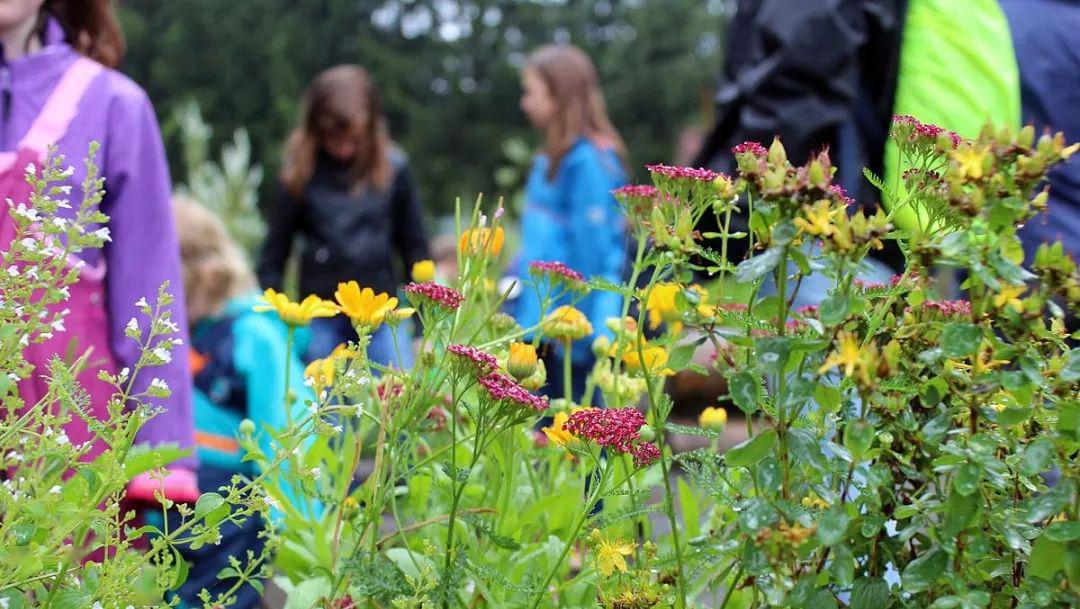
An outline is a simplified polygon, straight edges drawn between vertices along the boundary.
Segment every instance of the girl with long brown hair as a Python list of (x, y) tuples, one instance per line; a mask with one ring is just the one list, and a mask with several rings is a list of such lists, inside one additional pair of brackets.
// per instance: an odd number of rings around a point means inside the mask
[[(413, 264), (429, 257), (419, 198), (404, 155), (392, 145), (378, 89), (359, 65), (338, 65), (317, 75), (304, 96), (299, 121), (286, 143), (281, 176), (283, 194), (271, 214), (268, 235), (259, 261), (258, 275), (263, 286), (281, 290), (285, 264), (297, 236), (303, 237), (300, 252), (300, 292), (331, 299), (339, 282), (353, 280), (378, 292), (395, 293), (403, 275), (394, 269), (411, 269)], [(356, 336), (346, 317), (313, 320), (309, 359), (326, 356), (335, 346)], [(411, 343), (400, 338), (404, 327), (398, 329), (400, 348), (396, 348), (391, 331), (384, 325), (372, 335), (368, 353), (378, 363), (409, 367), (412, 360)]]
[[(597, 72), (590, 58), (581, 49), (567, 44), (542, 47), (529, 57), (522, 72), (521, 108), (543, 139), (543, 148), (534, 161), (527, 183), (522, 221), (522, 247), (519, 276), (528, 276), (529, 264), (539, 261), (560, 261), (589, 277), (601, 277), (617, 283), (621, 281), (625, 257), (625, 224), (611, 191), (626, 184), (626, 149), (608, 116)], [(558, 358), (572, 356), (573, 390), (576, 399), (581, 400), (585, 377), (593, 364), (589, 340), (577, 341), (572, 354), (562, 354), (547, 362), (552, 387), (561, 387), (558, 376), (563, 368)], [(608, 334), (604, 321), (620, 315), (621, 301), (619, 294), (595, 291), (577, 304), (593, 325), (595, 335)], [(534, 286), (526, 286), (515, 316), (523, 327), (531, 327), (539, 321), (540, 312)]]
[[(117, 375), (137, 368), (141, 348), (124, 331), (130, 323), (140, 323), (145, 334), (148, 321), (140, 310), (144, 298), (151, 301), (166, 280), (176, 304), (168, 308), (177, 330), (171, 356), (162, 358), (161, 366), (140, 373), (134, 395), (145, 392), (153, 376), (172, 391), (170, 398), (149, 401), (162, 412), (147, 422), (136, 437), (140, 442), (194, 445), (184, 303), (177, 241), (172, 219), (170, 176), (153, 107), (141, 87), (113, 69), (123, 56), (123, 40), (110, 0), (12, 0), (0, 3), (0, 200), (28, 203), (27, 167), (39, 172), (49, 148), (54, 146), (72, 168), (63, 185), (73, 193), (71, 204), (58, 213), (68, 221), (78, 212), (79, 195), (86, 171), (83, 161), (93, 141), (101, 145), (96, 161), (105, 180), (100, 210), (110, 217), (106, 227), (89, 227), (109, 237), (103, 249), (86, 251), (68, 263), (83, 268), (63, 307), (71, 311), (48, 340), (28, 344), (22, 354), (36, 369), (18, 382), (20, 399), (31, 405), (47, 394), (47, 361), (54, 355), (64, 356), (73, 341), (81, 354), (91, 348), (93, 363), (78, 378), (90, 396), (90, 414), (105, 419), (112, 387), (97, 378), (100, 369)], [(164, 485), (167, 497), (177, 500), (192, 500), (198, 497), (191, 456), (178, 462)], [(105, 448), (82, 418), (74, 415), (64, 429), (72, 443), (90, 442), (86, 460), (95, 457)], [(7, 252), (16, 230), (8, 205), (0, 205), (0, 251)], [(154, 499), (149, 477), (136, 478), (127, 496)]]

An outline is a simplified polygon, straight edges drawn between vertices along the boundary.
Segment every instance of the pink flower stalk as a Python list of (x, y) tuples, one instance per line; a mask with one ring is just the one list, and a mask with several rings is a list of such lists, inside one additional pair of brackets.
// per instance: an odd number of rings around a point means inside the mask
[(817, 315), (818, 311), (818, 305), (803, 305), (795, 309), (796, 313), (805, 317), (812, 317)]
[(893, 115), (894, 133), (896, 126), (903, 126), (908, 127), (912, 130), (909, 139), (924, 138), (936, 141), (939, 135), (946, 133), (952, 141), (953, 147), (957, 147), (962, 142), (962, 138), (954, 132), (946, 130), (936, 125), (924, 123), (912, 116), (908, 115)]
[(619, 188), (612, 191), (612, 194), (618, 197), (620, 196), (628, 198), (639, 198), (652, 199), (659, 196), (659, 191), (655, 186), (649, 185), (628, 185)]
[(863, 290), (867, 290), (885, 288), (886, 286), (884, 283), (867, 281), (857, 278), (852, 281), (854, 286)]
[[(922, 303), (921, 309), (937, 312), (946, 317), (959, 316), (966, 317), (971, 315), (971, 305), (969, 301), (963, 300), (944, 300), (940, 301), (926, 301)], [(912, 312), (912, 308), (908, 306), (905, 310), (906, 314)]]
[(626, 408), (612, 409), (590, 408), (571, 413), (565, 426), (566, 430), (579, 437), (591, 440), (600, 446), (613, 449), (619, 452), (633, 454), (636, 445), (641, 441), (639, 430), (646, 422), (644, 415), (635, 408)]
[(763, 145), (758, 142), (752, 141), (747, 141), (733, 147), (731, 151), (734, 155), (751, 154), (757, 157), (766, 157), (768, 153), (767, 149)]
[(464, 299), (463, 295), (452, 288), (440, 285), (433, 282), (427, 282), (423, 283), (409, 283), (404, 289), (406, 293), (410, 294), (410, 300), (413, 300), (415, 296), (419, 302), (429, 301), (447, 309), (455, 310), (460, 306)]
[(511, 378), (498, 372), (492, 372), (477, 380), (492, 400), (503, 402), (519, 407), (532, 409), (538, 411), (545, 411), (548, 407), (547, 398), (534, 395)]
[(660, 451), (658, 447), (652, 443), (642, 442), (636, 446), (632, 453), (635, 466), (640, 468), (645, 467), (659, 460), (660, 456)]
[(829, 188), (830, 192), (836, 196), (838, 200), (848, 207), (852, 207), (856, 205), (856, 201), (851, 197), (847, 193), (842, 187), (836, 184), (832, 184)]
[(704, 168), (695, 168), (671, 166), (660, 164), (645, 166), (650, 172), (664, 176), (673, 179), (679, 179), (706, 182), (714, 180), (723, 174)]
[(472, 346), (456, 344), (452, 344), (447, 347), (447, 351), (457, 359), (474, 367), (477, 374), (482, 376), (490, 373), (499, 366), (497, 359), (492, 355)]
[(585, 277), (580, 273), (572, 269), (562, 262), (554, 261), (536, 261), (529, 264), (530, 271), (537, 274), (547, 274), (555, 278), (559, 278), (574, 282), (585, 282)]

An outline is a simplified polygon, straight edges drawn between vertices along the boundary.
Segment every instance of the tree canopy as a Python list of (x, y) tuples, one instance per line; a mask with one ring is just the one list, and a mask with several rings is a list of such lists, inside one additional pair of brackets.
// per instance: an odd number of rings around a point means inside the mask
[[(512, 185), (495, 183), (494, 173), (508, 162), (502, 144), (517, 137), (533, 148), (539, 143), (518, 107), (520, 66), (528, 51), (548, 42), (571, 42), (584, 48), (598, 65), (612, 117), (629, 146), (633, 166), (672, 158), (680, 129), (702, 118), (719, 64), (722, 33), (730, 2), (723, 0), (429, 0), (259, 0), (250, 2), (125, 0), (120, 11), (129, 49), (123, 69), (147, 89), (163, 121), (171, 160), (181, 160), (179, 136), (168, 118), (189, 99), (197, 101), (212, 129), (215, 148), (241, 126), (250, 131), (255, 159), (275, 173), (282, 142), (295, 120), (300, 97), (311, 76), (336, 63), (353, 62), (366, 66), (382, 90), (394, 138), (409, 155), (428, 208), (435, 212), (451, 210), (454, 198), (504, 194)], [(263, 204), (276, 187), (272, 178), (263, 185)]]

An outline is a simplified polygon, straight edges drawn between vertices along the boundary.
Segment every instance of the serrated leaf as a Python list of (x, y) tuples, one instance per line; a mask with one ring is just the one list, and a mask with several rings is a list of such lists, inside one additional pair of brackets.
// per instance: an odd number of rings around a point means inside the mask
[(749, 415), (757, 411), (763, 394), (761, 379), (752, 370), (744, 370), (731, 376), (729, 382), (729, 394), (732, 401), (745, 413)]
[(982, 328), (973, 324), (963, 323), (953, 323), (946, 326), (943, 330), (939, 341), (944, 355), (949, 358), (959, 358), (975, 354), (982, 340), (983, 333)]
[(782, 247), (773, 247), (758, 255), (743, 261), (736, 267), (735, 276), (736, 280), (740, 283), (749, 283), (759, 279), (775, 269), (779, 263), (782, 253)]

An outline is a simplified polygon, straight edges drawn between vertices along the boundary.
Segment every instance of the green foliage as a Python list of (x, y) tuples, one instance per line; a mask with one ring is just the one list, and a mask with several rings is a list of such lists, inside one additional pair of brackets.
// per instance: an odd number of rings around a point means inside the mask
[[(719, 42), (728, 2), (693, 0), (534, 2), (524, 0), (412, 1), (329, 0), (299, 3), (283, 0), (237, 3), (203, 0), (163, 3), (156, 0), (127, 0), (119, 6), (129, 48), (123, 69), (147, 89), (161, 116), (170, 116), (191, 98), (203, 109), (214, 132), (213, 149), (240, 126), (251, 134), (254, 161), (276, 173), (282, 142), (296, 120), (300, 96), (310, 79), (320, 70), (337, 63), (354, 62), (366, 66), (380, 86), (394, 137), (411, 158), (428, 209), (448, 214), (456, 197), (470, 200), (479, 192), (510, 197), (520, 185), (520, 176), (507, 175), (509, 167), (521, 167), (520, 142), (534, 148), (539, 141), (518, 108), (520, 64), (525, 54), (545, 43), (565, 40), (583, 47), (598, 64), (613, 119), (631, 149), (632, 168), (671, 158), (679, 129), (698, 120), (719, 69)], [(165, 138), (175, 168), (183, 156), (179, 132)], [(267, 180), (261, 191), (264, 207), (273, 200), (274, 180)]]

